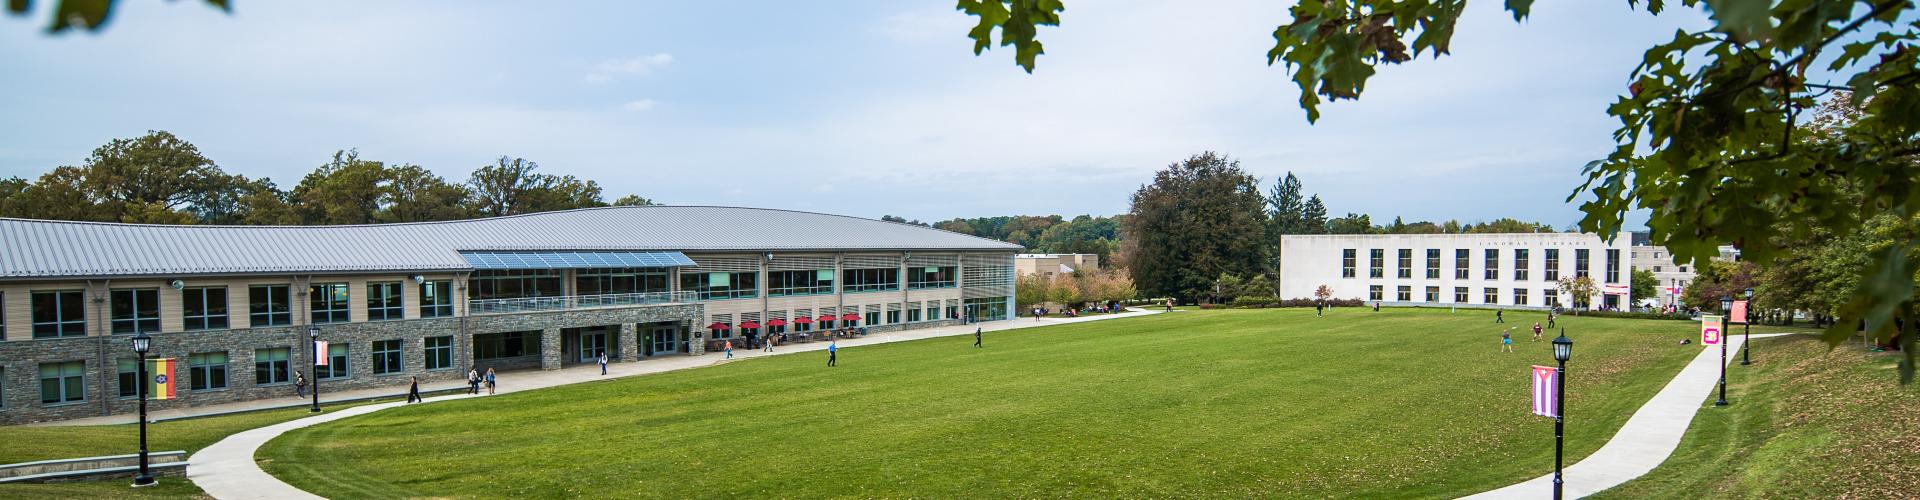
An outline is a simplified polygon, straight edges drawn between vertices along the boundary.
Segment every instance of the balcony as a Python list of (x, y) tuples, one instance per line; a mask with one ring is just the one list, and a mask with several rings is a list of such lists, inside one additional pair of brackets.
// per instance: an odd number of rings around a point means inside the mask
[(672, 292), (631, 293), (610, 294), (469, 300), (468, 315), (481, 315), (600, 308), (692, 303), (697, 298), (694, 292), (676, 291)]

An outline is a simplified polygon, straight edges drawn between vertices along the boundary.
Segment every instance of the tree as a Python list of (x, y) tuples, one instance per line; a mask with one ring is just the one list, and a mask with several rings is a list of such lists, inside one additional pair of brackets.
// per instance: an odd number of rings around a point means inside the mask
[(1658, 280), (1649, 269), (1633, 269), (1630, 278), (1630, 287), (1629, 292), (1630, 296), (1639, 299), (1653, 298), (1657, 295)]
[(931, 227), (931, 225), (917, 220), (909, 220), (903, 217), (888, 215), (884, 215), (881, 219), (882, 221), (921, 226), (926, 227)]
[(379, 222), (409, 222), (455, 220), (470, 218), (469, 199), (471, 194), (465, 186), (449, 183), (443, 178), (422, 167), (408, 164), (386, 170), (389, 180), (386, 186), (389, 203), (375, 216)]
[(1326, 234), (1327, 223), (1326, 208), (1317, 194), (1310, 197), (1303, 208), (1303, 223), (1305, 234)]
[(467, 183), (473, 194), (471, 204), (477, 215), (487, 217), (606, 206), (601, 197), (602, 190), (595, 181), (578, 179), (570, 175), (558, 176), (536, 173), (539, 165), (531, 160), (503, 155), (497, 158), (495, 163), (483, 166), (473, 172)]
[(375, 222), (377, 216), (390, 201), (389, 174), (383, 162), (359, 159), (357, 150), (341, 150), (336, 152), (331, 161), (305, 176), (292, 192), (292, 201), (304, 224), (334, 225), (341, 224), (367, 224)]
[(1368, 215), (1349, 213), (1345, 216), (1328, 220), (1326, 224), (1326, 234), (1371, 234), (1375, 232)]
[(1214, 279), (1221, 274), (1249, 275), (1259, 271), (1272, 249), (1264, 244), (1265, 200), (1259, 193), (1257, 179), (1242, 172), (1236, 160), (1208, 151), (1173, 164), (1157, 173), (1152, 184), (1143, 186), (1132, 195), (1129, 213), (1125, 220), (1123, 241), (1128, 245), (1128, 261), (1134, 282), (1149, 295), (1179, 297), (1186, 300), (1211, 294)]
[(1314, 293), (1314, 298), (1319, 302), (1324, 303), (1328, 300), (1331, 299), (1334, 293), (1332, 289), (1329, 285), (1323, 284), (1317, 287)]
[(1020, 311), (1030, 310), (1036, 305), (1044, 303), (1048, 300), (1049, 282), (1040, 273), (1022, 274), (1016, 279), (1015, 288), (1015, 302)]
[(1688, 285), (1682, 294), (1682, 300), (1691, 305), (1706, 310), (1719, 311), (1722, 297), (1741, 298), (1745, 289), (1754, 287), (1755, 265), (1750, 262), (1732, 262), (1708, 261), (1696, 269), (1696, 277)]
[(1306, 206), (1301, 193), (1302, 184), (1292, 172), (1287, 172), (1281, 180), (1275, 183), (1266, 199), (1268, 213), (1274, 227), (1278, 234), (1304, 234), (1306, 229)]
[(1071, 276), (1067, 275), (1056, 275), (1050, 281), (1048, 288), (1048, 297), (1049, 301), (1063, 307), (1067, 307), (1076, 302), (1080, 294)]
[(1564, 277), (1559, 280), (1558, 287), (1560, 292), (1569, 295), (1573, 302), (1573, 307), (1576, 315), (1583, 309), (1587, 308), (1597, 291), (1594, 281), (1588, 276), (1583, 275), (1571, 277)]
[(635, 194), (630, 194), (615, 200), (612, 204), (614, 206), (654, 206), (658, 204), (652, 200)]
[[(110, 18), (115, 0), (54, 0), (57, 2), (52, 15), (52, 19), (46, 29), (48, 33), (60, 33), (75, 28), (91, 31), (96, 31), (102, 28)], [(7, 3), (7, 12), (16, 15), (25, 15), (31, 8), (32, 0), (15, 0)], [(231, 9), (229, 0), (202, 0), (208, 5), (230, 14)]]

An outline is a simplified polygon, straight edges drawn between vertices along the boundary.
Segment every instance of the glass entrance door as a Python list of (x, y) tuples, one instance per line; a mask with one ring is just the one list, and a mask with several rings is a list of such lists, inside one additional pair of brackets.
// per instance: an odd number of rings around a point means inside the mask
[(650, 330), (649, 336), (650, 340), (650, 355), (656, 354), (669, 353), (676, 351), (677, 337), (677, 332), (675, 327), (655, 327)]
[(599, 355), (607, 350), (607, 333), (604, 329), (583, 330), (579, 335), (578, 361), (583, 363), (592, 362), (597, 362)]

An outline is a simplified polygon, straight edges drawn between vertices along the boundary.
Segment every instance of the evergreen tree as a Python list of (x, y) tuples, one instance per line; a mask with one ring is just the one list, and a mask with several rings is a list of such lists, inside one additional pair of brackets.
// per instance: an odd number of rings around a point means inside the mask
[(1307, 201), (1303, 209), (1303, 223), (1304, 229), (1303, 234), (1323, 234), (1327, 232), (1327, 213), (1324, 204), (1317, 195), (1313, 195)]
[(1302, 184), (1292, 172), (1288, 172), (1280, 181), (1276, 182), (1266, 200), (1269, 217), (1279, 234), (1302, 234), (1305, 226), (1305, 206), (1301, 195)]

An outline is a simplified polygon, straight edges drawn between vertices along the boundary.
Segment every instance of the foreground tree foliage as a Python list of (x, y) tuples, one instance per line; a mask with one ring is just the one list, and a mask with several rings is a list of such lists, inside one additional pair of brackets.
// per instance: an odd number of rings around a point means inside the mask
[[(1676, 33), (1670, 41), (1649, 48), (1607, 113), (1619, 119), (1614, 152), (1585, 166), (1586, 181), (1567, 199), (1586, 197), (1580, 229), (1607, 235), (1618, 233), (1629, 210), (1650, 209), (1651, 243), (1669, 248), (1679, 264), (1709, 262), (1720, 244), (1738, 245), (1747, 259), (1765, 265), (1783, 253), (1781, 242), (1807, 238), (1824, 231), (1842, 239), (1861, 232), (1867, 220), (1884, 213), (1904, 221), (1920, 212), (1920, 38), (1920, 17), (1912, 0), (1628, 0), (1627, 5), (1657, 16), (1673, 5), (1705, 11), (1713, 27)], [(1290, 9), (1291, 21), (1276, 28), (1267, 63), (1284, 65), (1300, 92), (1299, 103), (1310, 123), (1319, 117), (1321, 100), (1358, 99), (1380, 65), (1404, 63), (1425, 52), (1447, 54), (1466, 0), (1298, 0)], [(1840, 320), (1826, 336), (1835, 345), (1852, 335), (1857, 321), (1875, 338), (1900, 338), (1907, 356), (1899, 371), (1904, 383), (1913, 379), (1913, 331), (1895, 337), (1897, 315), (1911, 329), (1920, 329), (1920, 315), (1915, 312), (1915, 255), (1920, 231), (1909, 225), (1893, 233), (1893, 243), (1872, 249), (1857, 285), (1836, 308)], [(1036, 27), (1061, 23), (1062, 2), (966, 0), (959, 9), (980, 19), (970, 33), (977, 53), (988, 46), (994, 27), (1001, 28), (1001, 44), (1016, 47), (1016, 61), (1031, 73), (1040, 50)], [(1817, 137), (1805, 125), (1820, 96), (1842, 89), (1858, 114), (1833, 124)], [(1518, 22), (1529, 16), (1533, 0), (1506, 0), (1504, 6)], [(1836, 75), (1837, 81), (1818, 81), (1826, 74)]]

